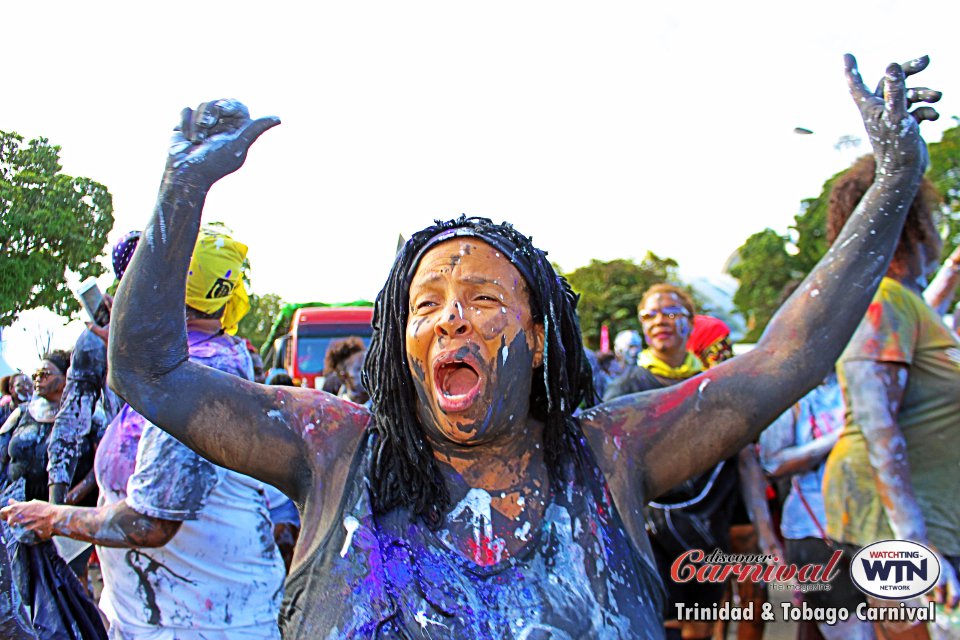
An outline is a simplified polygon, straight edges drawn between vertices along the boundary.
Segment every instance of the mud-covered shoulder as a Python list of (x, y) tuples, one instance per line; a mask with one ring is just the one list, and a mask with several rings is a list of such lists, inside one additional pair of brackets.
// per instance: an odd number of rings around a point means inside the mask
[[(311, 555), (326, 537), (336, 520), (337, 513), (350, 478), (351, 468), (372, 420), (372, 413), (366, 408), (318, 390), (283, 387), (265, 387), (273, 396), (273, 408), (267, 411), (267, 418), (283, 424), (292, 436), (301, 440), (306, 461), (296, 475), (300, 485), (299, 496), (290, 496), (298, 506), (301, 517), (300, 539), (311, 542), (297, 546), (294, 556), (294, 565), (298, 565)], [(288, 465), (299, 462), (287, 460), (277, 463)]]
[(318, 390), (286, 387), (267, 388), (273, 396), (272, 409), (267, 410), (266, 417), (271, 420), (280, 422), (304, 443), (315, 484), (323, 485), (325, 478), (335, 473), (339, 467), (348, 467), (364, 433), (372, 418), (372, 413), (367, 408)]
[(647, 550), (645, 529), (644, 508), (647, 500), (644, 461), (641, 452), (643, 448), (642, 444), (634, 444), (645, 437), (634, 421), (644, 422), (651, 418), (652, 408), (657, 404), (655, 398), (663, 389), (655, 389), (619, 397), (596, 406), (579, 415), (580, 424), (597, 464), (603, 473), (609, 492), (628, 534), (640, 550)]

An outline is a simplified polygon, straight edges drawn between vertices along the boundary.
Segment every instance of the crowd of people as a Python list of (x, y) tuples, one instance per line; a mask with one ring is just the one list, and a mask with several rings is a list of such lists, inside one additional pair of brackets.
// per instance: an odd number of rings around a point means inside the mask
[[(919, 121), (935, 118), (935, 90), (906, 90), (905, 78), (925, 68), (926, 59), (889, 67), (876, 94), (865, 87), (852, 57), (846, 58), (846, 76), (875, 152), (835, 183), (829, 218), (830, 252), (786, 299), (755, 348), (734, 358), (728, 326), (697, 311), (688, 290), (666, 283), (653, 286), (636, 302), (640, 330), (616, 336), (613, 354), (592, 354), (583, 345), (576, 309), (578, 297), (529, 238), (508, 224), (464, 217), (427, 226), (405, 242), (375, 303), (372, 338), (337, 340), (326, 353), (324, 390), (297, 388), (283, 371), (267, 371), (236, 327), (249, 306), (241, 275), (248, 247), (200, 221), (205, 197), (218, 179), (240, 168), (252, 143), (279, 120), (251, 118), (242, 103), (221, 99), (184, 112), (175, 133), (155, 212), (142, 233), (130, 232), (113, 247), (116, 299), (107, 299), (109, 326), (90, 325), (69, 352), (51, 351), (30, 380), (20, 373), (4, 380), (0, 437), (0, 590), (0, 632), (11, 638), (334, 638), (339, 637), (706, 638), (718, 632), (712, 622), (684, 619), (677, 604), (703, 608), (732, 598), (761, 605), (768, 598), (763, 583), (676, 582), (670, 565), (689, 549), (766, 554), (779, 562), (816, 563), (841, 548), (847, 561), (830, 591), (804, 596), (816, 606), (854, 608), (864, 597), (849, 580), (849, 558), (862, 546), (886, 537), (918, 541), (936, 553), (942, 570), (933, 595), (951, 611), (960, 599), (960, 509), (943, 495), (960, 480), (960, 454), (952, 439), (960, 418), (960, 341), (939, 317), (960, 280), (959, 254), (952, 255), (922, 296), (941, 249), (933, 220)], [(923, 638), (924, 624), (867, 624), (855, 619), (815, 630), (824, 637)], [(759, 640), (765, 631), (760, 620), (739, 625), (742, 640)], [(86, 575), (92, 561), (101, 567), (103, 590), (95, 594)]]

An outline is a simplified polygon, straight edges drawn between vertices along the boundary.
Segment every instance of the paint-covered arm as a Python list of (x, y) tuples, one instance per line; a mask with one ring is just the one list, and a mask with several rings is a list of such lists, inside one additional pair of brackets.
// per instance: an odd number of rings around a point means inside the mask
[(812, 469), (826, 458), (839, 439), (841, 432), (835, 431), (807, 444), (786, 448), (770, 456), (771, 464), (769, 471), (770, 475), (777, 478), (791, 475)]
[(847, 381), (848, 397), (853, 423), (857, 425), (865, 438), (878, 492), (896, 538), (912, 540), (924, 544), (928, 543), (925, 521), (914, 494), (907, 457), (907, 444), (896, 418), (902, 399), (908, 376), (908, 367), (902, 364), (864, 360), (853, 360), (840, 363)]
[(82, 442), (88, 436), (93, 424), (93, 417), (96, 405), (101, 396), (107, 368), (105, 343), (88, 329), (83, 332), (75, 345), (60, 408), (54, 422), (48, 448), (48, 477), (50, 502), (63, 503), (78, 462)]
[(738, 456), (738, 467), (740, 478), (740, 488), (750, 519), (754, 526), (758, 536), (760, 549), (764, 554), (773, 555), (783, 560), (787, 557), (775, 532), (772, 518), (766, 496), (767, 482), (757, 456), (755, 445), (749, 444), (741, 450)]
[[(82, 441), (88, 434), (91, 427), (93, 411), (99, 396), (99, 390), (95, 391), (91, 385), (73, 380), (68, 380), (64, 393), (61, 408), (55, 420), (48, 448), (48, 481), (51, 486), (51, 495), (59, 492), (55, 488), (67, 488), (73, 477), (77, 464)], [(63, 494), (57, 499), (50, 498), (53, 502), (62, 503)]]
[(18, 407), (8, 419), (4, 426), (9, 428), (0, 429), (0, 486), (6, 486), (8, 481), (7, 470), (10, 461), (9, 452), (9, 443), (12, 438), (13, 430), (12, 425), (9, 425), (10, 421), (17, 422), (21, 411)]
[(109, 349), (110, 386), (139, 413), (215, 463), (271, 483), (295, 498), (300, 497), (313, 470), (302, 437), (290, 425), (290, 396), (189, 361), (184, 312), (185, 279), (198, 234), (202, 209), (207, 193), (216, 181), (241, 167), (251, 144), (265, 131), (279, 123), (277, 118), (250, 119), (246, 107), (235, 101), (218, 101), (204, 104), (195, 112), (185, 109), (181, 125), (175, 133), (155, 209), (118, 290), (111, 317)]
[[(877, 162), (876, 178), (830, 250), (771, 321), (755, 349), (666, 390), (623, 397), (587, 413), (584, 422), (600, 426), (593, 433), (619, 432), (622, 452), (607, 446), (602, 452), (606, 470), (616, 466), (612, 460), (626, 456), (635, 482), (645, 485), (631, 487), (632, 492), (651, 497), (731, 456), (757, 437), (760, 431), (825, 377), (856, 328), (888, 266), (908, 209), (917, 191), (927, 162), (926, 148), (919, 132), (918, 122), (908, 110), (908, 102), (927, 93), (907, 94), (904, 68), (890, 64), (882, 82), (883, 98), (866, 89), (851, 55), (845, 59), (848, 85), (862, 116)], [(935, 112), (927, 106), (914, 111), (919, 119), (932, 118)], [(926, 58), (906, 65), (911, 73), (926, 67)], [(597, 449), (598, 435), (591, 436)]]
[(142, 514), (130, 507), (125, 500), (102, 507), (95, 508), (54, 505), (46, 502), (34, 500), (29, 502), (14, 502), (0, 510), (0, 517), (10, 525), (32, 531), (39, 539), (44, 540), (56, 535), (107, 547), (124, 548), (144, 547), (153, 548), (167, 544), (179, 530), (182, 522), (157, 518)]
[(95, 470), (91, 468), (88, 473), (67, 492), (63, 498), (63, 504), (76, 505), (82, 501), (95, 490), (97, 486), (95, 474)]
[[(903, 364), (865, 360), (851, 360), (840, 363), (847, 380), (848, 398), (853, 421), (859, 428), (867, 444), (869, 458), (878, 494), (896, 538), (919, 542), (938, 552), (929, 540), (925, 520), (915, 496), (907, 454), (907, 443), (897, 419), (909, 373), (908, 367)], [(950, 608), (956, 607), (960, 596), (960, 585), (956, 574), (948, 563), (943, 561), (941, 555), (941, 577), (937, 586), (940, 602), (949, 601)]]
[(946, 313), (960, 283), (960, 246), (958, 246), (944, 262), (923, 293), (924, 300), (941, 315)]
[(796, 413), (792, 409), (785, 412), (772, 424), (762, 432), (759, 441), (759, 460), (764, 471), (774, 478), (784, 477), (812, 469), (823, 460), (824, 460), (838, 440), (841, 432), (839, 429), (805, 444), (797, 445), (795, 435)]

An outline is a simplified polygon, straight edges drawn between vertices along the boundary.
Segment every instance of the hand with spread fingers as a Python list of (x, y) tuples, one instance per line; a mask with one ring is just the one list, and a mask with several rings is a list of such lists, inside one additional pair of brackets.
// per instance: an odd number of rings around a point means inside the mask
[(919, 122), (926, 120), (934, 121), (940, 117), (933, 107), (923, 106), (910, 110), (915, 104), (938, 102), (942, 93), (926, 88), (906, 89), (905, 78), (924, 70), (929, 65), (929, 57), (924, 56), (900, 65), (895, 63), (889, 65), (876, 91), (871, 93), (863, 83), (854, 56), (847, 54), (845, 58), (846, 77), (850, 91), (860, 111), (877, 160), (878, 175), (915, 171), (919, 177), (926, 168), (928, 159), (925, 144), (919, 133)]
[(221, 99), (203, 103), (195, 110), (186, 107), (181, 114), (181, 124), (175, 128), (167, 162), (167, 176), (185, 180), (190, 185), (202, 188), (208, 188), (221, 178), (239, 169), (244, 163), (248, 149), (262, 133), (280, 123), (279, 118), (270, 116), (252, 120), (246, 106), (234, 99)]

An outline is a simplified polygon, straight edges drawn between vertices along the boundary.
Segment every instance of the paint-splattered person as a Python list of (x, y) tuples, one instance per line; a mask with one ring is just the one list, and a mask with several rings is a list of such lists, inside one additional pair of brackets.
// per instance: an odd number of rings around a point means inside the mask
[[(98, 500), (92, 461), (95, 449), (103, 435), (103, 431), (124, 404), (107, 386), (107, 350), (102, 328), (90, 322), (75, 343), (59, 412), (54, 422), (48, 450), (49, 499), (52, 503), (94, 506)], [(120, 280), (131, 259), (140, 235), (140, 231), (131, 231), (120, 238), (111, 249), (115, 277)], [(76, 475), (78, 465), (87, 472), (82, 475)], [(78, 481), (72, 488), (68, 485), (73, 477)], [(82, 568), (85, 576), (85, 562)]]
[(66, 374), (70, 365), (70, 351), (55, 350), (45, 354), (40, 366), (33, 376), (35, 394), (30, 402), (21, 404), (0, 428), (0, 489), (22, 478), (25, 483), (25, 494), (31, 498), (45, 498), (47, 491), (47, 453), (53, 421), (59, 409), (65, 386)]
[[(911, 205), (892, 260), (861, 324), (838, 362), (837, 373), (847, 406), (845, 429), (827, 459), (824, 489), (828, 533), (833, 540), (858, 548), (877, 540), (894, 538), (912, 540), (934, 548), (941, 556), (941, 585), (947, 586), (950, 609), (960, 601), (960, 504), (951, 493), (960, 485), (960, 347), (957, 336), (941, 322), (939, 314), (922, 299), (928, 277), (936, 270), (942, 246), (933, 217), (938, 195), (927, 180)], [(840, 230), (874, 182), (875, 160), (866, 156), (834, 183), (828, 209), (828, 238), (836, 244), (843, 242)]]
[[(710, 622), (679, 619), (677, 605), (711, 607), (723, 601), (725, 589), (724, 583), (673, 580), (670, 567), (681, 554), (692, 549), (756, 552), (760, 549), (736, 549), (730, 537), (735, 508), (745, 513), (748, 505), (754, 521), (770, 520), (762, 488), (753, 484), (741, 484), (738, 472), (751, 462), (749, 445), (739, 452), (738, 459), (720, 460), (713, 469), (687, 479), (659, 496), (651, 496), (646, 516), (652, 551), (665, 587), (667, 598), (664, 610), (667, 638), (710, 638), (714, 624)], [(725, 340), (730, 333), (726, 323), (707, 316), (697, 316), (693, 299), (685, 289), (666, 283), (658, 283), (644, 292), (638, 305), (638, 314), (647, 347), (641, 351), (637, 359), (638, 365), (616, 381), (603, 398), (611, 400), (627, 394), (672, 386), (694, 377), (707, 368), (707, 362), (689, 348), (690, 343), (702, 347)], [(741, 624), (738, 631), (741, 637), (756, 637), (762, 634), (762, 621), (758, 633), (747, 634), (748, 624)], [(696, 331), (695, 318), (702, 318), (700, 328), (708, 326), (707, 338)], [(742, 601), (746, 602), (745, 589), (737, 589)], [(709, 361), (711, 367), (720, 364), (720, 359)], [(742, 490), (744, 507), (737, 498)], [(711, 428), (708, 421), (702, 428)]]
[(0, 394), (2, 394), (2, 398), (0, 398), (0, 425), (2, 425), (18, 406), (29, 402), (32, 397), (32, 385), (29, 377), (23, 373), (18, 371), (10, 375), (3, 377), (0, 381)]
[[(823, 505), (822, 483), (826, 457), (840, 436), (844, 422), (844, 401), (835, 375), (832, 371), (823, 382), (782, 415), (762, 433), (759, 441), (761, 461), (765, 470), (775, 479), (788, 478), (789, 483), (780, 521), (780, 531), (785, 543), (786, 561), (798, 566), (809, 564), (827, 565), (837, 547), (826, 536), (827, 520)], [(827, 640), (871, 640), (875, 637), (871, 623), (857, 619), (855, 607), (865, 599), (849, 579), (849, 570), (845, 575), (838, 576), (830, 582), (830, 591), (809, 591), (801, 594), (802, 601), (814, 609), (846, 607), (850, 618), (833, 624), (804, 622), (801, 626), (816, 624), (820, 634)]]
[[(661, 495), (649, 497), (646, 515), (651, 547), (666, 593), (664, 612), (666, 638), (676, 640), (709, 638), (714, 624), (710, 621), (683, 620), (678, 614), (676, 604), (709, 608), (723, 601), (725, 583), (672, 580), (670, 567), (677, 558), (690, 549), (730, 551), (729, 529), (739, 477), (733, 460), (727, 459), (718, 462), (714, 468), (685, 480)], [(638, 314), (646, 345), (637, 358), (638, 366), (616, 381), (604, 398), (609, 401), (627, 394), (672, 386), (694, 377), (706, 369), (701, 359), (686, 347), (692, 332), (695, 307), (689, 292), (671, 284), (658, 283), (644, 291), (638, 306)]]
[(333, 340), (328, 347), (324, 359), (324, 373), (326, 377), (324, 390), (356, 403), (365, 405), (369, 400), (369, 395), (363, 386), (362, 379), (362, 367), (366, 351), (366, 347), (362, 339), (356, 335), (344, 338)]
[[(4, 590), (0, 593), (0, 628), (26, 626), (26, 621), (19, 617), (21, 602), (26, 604), (29, 624), (39, 636), (75, 639), (107, 638), (93, 601), (50, 541), (40, 542), (27, 531), (15, 526), (1, 525), (3, 544), (0, 553), (7, 556), (4, 566), (11, 572), (1, 581)], [(0, 430), (0, 504), (13, 499), (45, 499), (48, 492), (47, 451), (55, 417), (60, 406), (70, 362), (70, 352), (56, 350), (45, 354), (40, 366), (33, 376), (35, 393), (31, 401), (20, 405)]]
[[(156, 640), (278, 639), (277, 618), (285, 568), (275, 546), (267, 510), (267, 487), (259, 481), (211, 464), (125, 405), (107, 428), (94, 461), (101, 502), (97, 508), (56, 505), (43, 502), (13, 503), (0, 511), (6, 522), (29, 529), (44, 540), (58, 534), (98, 545), (103, 577), (103, 591), (99, 604), (110, 625), (110, 638), (151, 638)], [(186, 273), (185, 313), (182, 301), (178, 320), (185, 325), (189, 357), (193, 362), (237, 379), (253, 380), (253, 365), (245, 342), (231, 335), (248, 307), (240, 273), (248, 248), (216, 230), (203, 230)]]
[(303, 525), (280, 622), (287, 638), (373, 636), (421, 637), (661, 637), (660, 588), (649, 554), (642, 513), (646, 499), (730, 456), (822, 378), (855, 328), (881, 276), (925, 164), (925, 152), (898, 64), (890, 67), (884, 80), (885, 100), (865, 90), (851, 56), (846, 74), (878, 156), (880, 175), (837, 245), (780, 313), (755, 351), (669, 389), (622, 398), (573, 418), (572, 411), (591, 394), (590, 370), (585, 365), (573, 295), (542, 253), (513, 228), (476, 218), (437, 224), (414, 235), (401, 250), (377, 302), (365, 375), (372, 411), (316, 391), (258, 386), (189, 362), (180, 308), (186, 267), (206, 195), (216, 181), (241, 167), (249, 146), (278, 119), (251, 120), (245, 107), (234, 101), (215, 101), (185, 112), (171, 152), (154, 216), (113, 309), (111, 376), (120, 393), (141, 412), (209, 459), (276, 485), (301, 507)]

